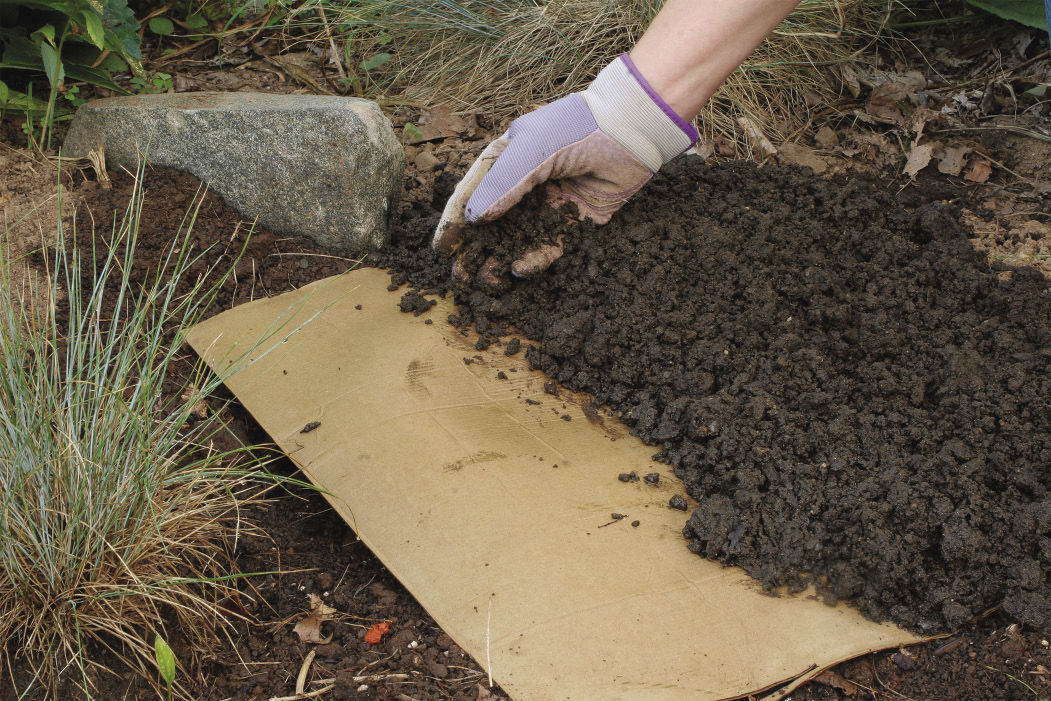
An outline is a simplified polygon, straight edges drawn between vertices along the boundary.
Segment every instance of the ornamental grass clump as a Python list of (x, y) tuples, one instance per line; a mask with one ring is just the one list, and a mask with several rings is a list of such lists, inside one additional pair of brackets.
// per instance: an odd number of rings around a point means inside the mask
[[(390, 56), (380, 70), (367, 71), (372, 81), (379, 81), (393, 101), (448, 105), (455, 110), (476, 111), (499, 118), (516, 116), (536, 105), (585, 88), (601, 68), (633, 46), (661, 7), (662, 0), (441, 0), (362, 0), (355, 2), (311, 0), (300, 11), (321, 6), (332, 25), (349, 33), (354, 49), (364, 54)], [(814, 112), (830, 108), (844, 93), (842, 66), (853, 76), (850, 66), (883, 30), (892, 4), (882, 0), (802, 0), (797, 8), (728, 79), (701, 115), (699, 126), (708, 139), (720, 137), (746, 152), (750, 145), (742, 128), (741, 117), (778, 142), (805, 127)]]
[[(58, 221), (58, 233), (45, 270), (36, 275), (36, 294), (26, 293), (27, 277), (11, 277), (12, 263), (0, 254), (0, 639), (5, 645), (3, 672), (24, 696), (57, 695), (71, 683), (93, 697), (102, 667), (124, 662), (158, 683), (154, 657), (154, 637), (184, 641), (176, 650), (184, 659), (215, 646), (230, 611), (219, 604), (236, 591), (228, 552), (244, 528), (239, 509), (260, 495), (254, 469), (206, 446), (219, 422), (202, 418), (202, 403), (223, 379), (192, 368), (181, 345), (189, 329), (211, 305), (224, 276), (211, 269), (201, 276), (189, 272), (201, 260), (189, 241), (195, 213), (190, 211), (165, 256), (144, 279), (133, 279), (142, 191), (137, 187), (124, 217), (115, 223), (109, 241), (79, 247)], [(51, 300), (50, 304), (23, 304), (24, 299)]]

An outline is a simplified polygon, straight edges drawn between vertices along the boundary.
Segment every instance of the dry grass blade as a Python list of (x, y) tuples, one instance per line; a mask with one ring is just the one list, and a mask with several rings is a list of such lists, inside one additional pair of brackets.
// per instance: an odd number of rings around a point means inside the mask
[[(483, 112), (499, 119), (520, 114), (534, 105), (583, 88), (603, 65), (631, 48), (661, 6), (660, 0), (476, 1), (366, 0), (343, 6), (327, 6), (334, 23), (354, 28), (358, 48), (367, 46), (369, 32), (395, 36), (393, 68), (389, 71), (387, 87), (394, 99), (434, 104), (444, 103), (457, 110)], [(746, 152), (747, 144), (740, 137), (738, 119), (745, 116), (778, 142), (807, 121), (812, 105), (832, 103), (842, 91), (836, 64), (853, 60), (853, 53), (881, 28), (889, 6), (881, 0), (805, 0), (726, 83), (701, 116), (702, 133), (711, 138), (720, 135)]]
[(199, 371), (173, 392), (171, 369), (189, 328), (207, 310), (222, 279), (210, 285), (188, 272), (199, 258), (190, 248), (194, 211), (157, 270), (144, 279), (132, 279), (141, 192), (138, 187), (126, 214), (105, 244), (96, 238), (87, 252), (67, 238), (60, 219), (42, 297), (55, 301), (46, 309), (26, 309), (10, 284), (10, 267), (0, 259), (0, 638), (19, 651), (17, 661), (32, 674), (17, 680), (26, 696), (53, 694), (60, 679), (77, 683), (88, 696), (102, 664), (89, 651), (105, 650), (151, 679), (156, 679), (151, 641), (155, 632), (184, 640), (183, 652), (191, 655), (214, 648), (230, 614), (219, 603), (235, 592), (239, 575), (230, 573), (229, 546), (245, 527), (239, 509), (258, 498), (262, 485), (229, 455), (202, 448), (219, 425), (191, 417), (195, 408), (222, 380)]

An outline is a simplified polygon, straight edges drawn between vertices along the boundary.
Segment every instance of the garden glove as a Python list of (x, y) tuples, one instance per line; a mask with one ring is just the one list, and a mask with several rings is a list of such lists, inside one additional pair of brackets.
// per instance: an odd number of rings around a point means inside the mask
[[(556, 207), (569, 200), (577, 205), (580, 218), (603, 224), (665, 164), (691, 147), (699, 138), (695, 128), (676, 114), (642, 77), (626, 53), (607, 66), (584, 91), (569, 95), (514, 120), (507, 132), (487, 146), (462, 179), (444, 209), (431, 245), (441, 254), (450, 255), (461, 245), (466, 223), (492, 220), (504, 214), (535, 186), (548, 180), (547, 200)], [(527, 252), (510, 266), (514, 275), (524, 277), (539, 273), (562, 255), (561, 241)]]

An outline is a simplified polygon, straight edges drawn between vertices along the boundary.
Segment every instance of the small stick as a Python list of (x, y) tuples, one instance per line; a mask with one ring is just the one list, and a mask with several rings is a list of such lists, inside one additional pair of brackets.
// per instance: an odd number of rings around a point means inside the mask
[(745, 132), (746, 136), (751, 142), (757, 146), (769, 157), (775, 156), (778, 152), (777, 148), (770, 141), (751, 118), (742, 116), (738, 118), (738, 122)]
[(488, 606), (486, 636), (486, 648), (487, 670), (489, 687), (493, 688), (493, 682), (491, 670), (490, 641), (491, 608), (492, 602), (492, 597), (490, 597)]
[(335, 684), (330, 685), (310, 692), (306, 692), (292, 696), (278, 697), (271, 697), (268, 701), (299, 701), (303, 699), (308, 699), (317, 697), (327, 693), (335, 689)]
[(306, 656), (299, 672), (295, 687), (295, 692), (297, 696), (302, 695), (305, 689), (306, 681), (310, 666), (314, 659), (316, 652), (313, 648)]
[(338, 73), (342, 79), (346, 79), (346, 74), (339, 56), (332, 34), (331, 29), (326, 17), (323, 5), (319, 4), (317, 7), (318, 12), (323, 24), (328, 40), (330, 48), (332, 60), (336, 65)]
[(407, 679), (410, 675), (403, 673), (395, 673), (391, 674), (360, 675), (352, 677), (352, 680), (359, 683), (364, 682), (384, 682), (389, 680), (400, 681)]

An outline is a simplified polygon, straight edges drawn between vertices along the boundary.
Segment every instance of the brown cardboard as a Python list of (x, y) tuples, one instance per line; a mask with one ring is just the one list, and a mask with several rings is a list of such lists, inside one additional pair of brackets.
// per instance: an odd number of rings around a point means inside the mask
[[(624, 427), (605, 415), (588, 420), (577, 401), (543, 393), (544, 376), (528, 370), (522, 355), (506, 359), (500, 346), (481, 352), (443, 321), (452, 308), (446, 300), (421, 317), (399, 313), (385, 273), (365, 268), (279, 297), (255, 301), (205, 321), (192, 331), (189, 342), (214, 367), (224, 367), (266, 333), (284, 324), (226, 384), (303, 471), (363, 540), (456, 642), (483, 664), (515, 699), (720, 699), (755, 692), (871, 650), (917, 642), (916, 637), (893, 626), (873, 624), (848, 607), (828, 607), (812, 595), (769, 597), (740, 569), (725, 568), (689, 553), (680, 534), (687, 514), (669, 509), (667, 500), (682, 488), (667, 466), (651, 461), (654, 450), (628, 435)], [(619, 472), (661, 473), (660, 486), (617, 481)]]

